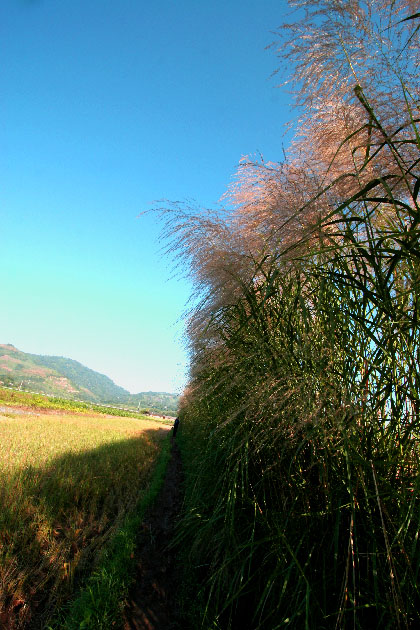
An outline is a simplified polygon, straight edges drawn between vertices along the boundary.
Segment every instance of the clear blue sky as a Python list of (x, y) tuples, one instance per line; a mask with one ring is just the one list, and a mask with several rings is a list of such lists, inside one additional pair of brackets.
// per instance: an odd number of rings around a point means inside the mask
[(286, 19), (286, 0), (41, 0), (2, 0), (0, 10), (0, 206), (1, 228), (0, 269), (0, 343), (12, 343), (25, 352), (67, 356), (105, 374), (130, 391), (178, 391), (182, 387), (187, 359), (182, 340), (182, 314), (191, 289), (186, 281), (172, 278), (171, 261), (162, 254), (159, 223), (154, 215), (137, 216), (159, 199), (195, 199), (202, 207), (216, 204), (228, 185), (241, 156), (261, 152), (268, 161), (282, 158), (284, 124), (291, 116), (288, 97), (270, 76), (279, 63), (273, 52), (264, 50), (274, 37), (270, 32)]

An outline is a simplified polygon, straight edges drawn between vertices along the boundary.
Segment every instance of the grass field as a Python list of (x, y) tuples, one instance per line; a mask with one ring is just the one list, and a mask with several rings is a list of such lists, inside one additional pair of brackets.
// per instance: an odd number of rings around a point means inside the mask
[(15, 407), (3, 408), (0, 414), (0, 440), (2, 447), (0, 458), (0, 626), (7, 628), (39, 627), (64, 602), (73, 594), (75, 586), (91, 572), (105, 543), (145, 492), (163, 439), (167, 434), (167, 427), (148, 419), (109, 417), (104, 415), (56, 411), (27, 410)]
[[(17, 390), (6, 387), (0, 387), (0, 407), (3, 402), (9, 406), (21, 406), (38, 409), (75, 411), (83, 413), (90, 413), (92, 412), (123, 417), (135, 417), (140, 419), (144, 419), (148, 412), (136, 411), (101, 405), (94, 403), (79, 401), (22, 391)], [(166, 424), (171, 424), (173, 419), (167, 418)]]

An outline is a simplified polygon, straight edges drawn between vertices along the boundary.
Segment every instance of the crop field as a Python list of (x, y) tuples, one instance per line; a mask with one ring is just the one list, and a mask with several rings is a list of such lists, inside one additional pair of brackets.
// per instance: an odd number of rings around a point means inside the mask
[[(59, 398), (43, 394), (21, 391), (5, 387), (0, 387), (0, 407), (3, 403), (9, 406), (25, 407), (30, 409), (61, 410), (83, 413), (98, 413), (123, 417), (135, 417), (140, 419), (144, 419), (146, 414), (144, 412), (124, 409), (117, 407), (106, 406), (88, 402), (77, 401), (63, 398)], [(166, 424), (172, 424), (172, 419), (167, 419)]]
[(163, 439), (167, 434), (167, 427), (148, 419), (109, 417), (97, 414), (78, 414), (61, 411), (39, 411), (0, 407), (0, 583), (0, 626), (10, 628), (36, 627), (68, 599), (82, 578), (91, 572), (105, 543), (145, 492)]

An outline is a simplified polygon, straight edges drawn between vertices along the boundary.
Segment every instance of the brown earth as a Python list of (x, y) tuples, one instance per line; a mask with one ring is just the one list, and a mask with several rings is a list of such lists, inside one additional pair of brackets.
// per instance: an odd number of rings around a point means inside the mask
[(39, 416), (40, 414), (33, 411), (33, 409), (29, 407), (25, 407), (21, 406), (17, 407), (13, 406), (0, 406), (0, 415), (2, 414), (15, 415), (35, 415)]
[(175, 559), (175, 553), (170, 544), (182, 503), (182, 467), (180, 453), (176, 442), (172, 437), (172, 450), (163, 487), (157, 499), (147, 513), (143, 522), (137, 554), (136, 571), (136, 578), (130, 593), (124, 613), (124, 630), (181, 630), (185, 627), (177, 617), (176, 599), (177, 585), (177, 569)]

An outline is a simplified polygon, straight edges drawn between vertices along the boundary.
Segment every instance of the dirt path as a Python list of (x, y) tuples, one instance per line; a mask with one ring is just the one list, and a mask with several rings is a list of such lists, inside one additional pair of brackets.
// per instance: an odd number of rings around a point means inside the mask
[(176, 520), (180, 511), (182, 499), (182, 469), (180, 453), (175, 440), (173, 440), (171, 456), (162, 490), (151, 508), (146, 515), (142, 526), (143, 530), (138, 550), (136, 573), (136, 578), (130, 593), (124, 613), (124, 630), (181, 630), (182, 626), (176, 620), (174, 594), (176, 590), (176, 571), (174, 553), (168, 546), (173, 535)]

